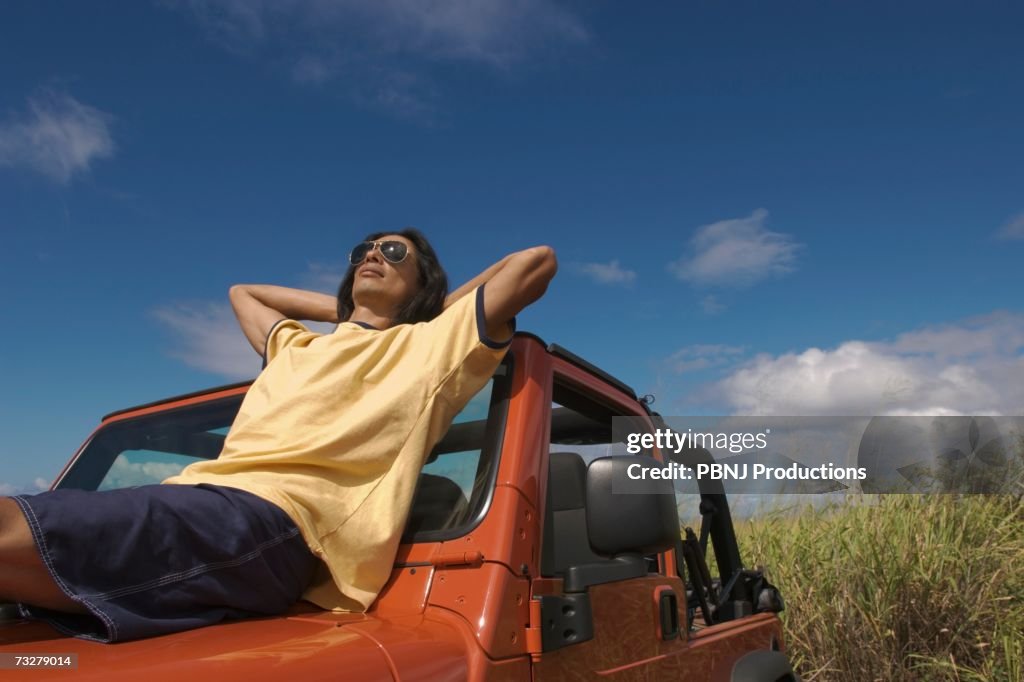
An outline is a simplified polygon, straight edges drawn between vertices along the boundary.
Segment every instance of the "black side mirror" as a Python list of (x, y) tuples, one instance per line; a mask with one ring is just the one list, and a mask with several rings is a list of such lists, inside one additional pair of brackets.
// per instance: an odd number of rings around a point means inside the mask
[(785, 607), (783, 599), (778, 589), (773, 586), (767, 586), (762, 589), (757, 597), (755, 613), (770, 612), (777, 613), (783, 611)]

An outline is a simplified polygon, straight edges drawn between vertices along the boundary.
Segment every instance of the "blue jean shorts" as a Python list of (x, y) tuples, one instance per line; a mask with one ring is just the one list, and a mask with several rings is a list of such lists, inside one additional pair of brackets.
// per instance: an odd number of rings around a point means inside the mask
[(166, 634), (249, 616), (282, 614), (301, 597), (320, 562), (309, 550), (294, 522), (278, 507), (248, 492), (223, 486), (167, 484), (103, 491), (60, 490), (13, 498), (24, 513), (44, 564), (62, 591), (88, 609), (89, 614), (67, 614), (24, 604), (19, 605), (24, 617), (46, 621), (65, 634), (107, 643)]

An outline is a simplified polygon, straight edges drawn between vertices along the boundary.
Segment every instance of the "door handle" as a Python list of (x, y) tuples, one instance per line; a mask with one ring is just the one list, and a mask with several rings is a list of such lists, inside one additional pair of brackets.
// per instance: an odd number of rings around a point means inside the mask
[(654, 593), (657, 616), (657, 629), (658, 637), (665, 642), (680, 637), (678, 602), (677, 594), (671, 587), (663, 585), (656, 588)]

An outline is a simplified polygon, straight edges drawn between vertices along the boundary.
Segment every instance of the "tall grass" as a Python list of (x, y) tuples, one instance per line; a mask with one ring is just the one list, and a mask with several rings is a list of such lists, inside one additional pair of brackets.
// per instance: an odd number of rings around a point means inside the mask
[(1021, 682), (1024, 678), (1024, 504), (1019, 495), (885, 495), (873, 500), (858, 499), (824, 510), (807, 509), (736, 524), (746, 565), (767, 565), (770, 579), (778, 586), (787, 602), (783, 617), (789, 654), (805, 681), (908, 681)]

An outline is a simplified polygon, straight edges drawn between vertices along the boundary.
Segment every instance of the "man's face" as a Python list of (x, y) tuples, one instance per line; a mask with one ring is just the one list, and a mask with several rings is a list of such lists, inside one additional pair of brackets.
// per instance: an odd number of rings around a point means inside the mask
[(408, 254), (401, 263), (391, 263), (382, 256), (378, 247), (373, 248), (356, 268), (354, 275), (352, 294), (356, 306), (362, 305), (396, 310), (419, 290), (417, 260), (419, 256), (412, 242), (400, 235), (386, 235), (374, 241), (400, 241), (408, 247)]

